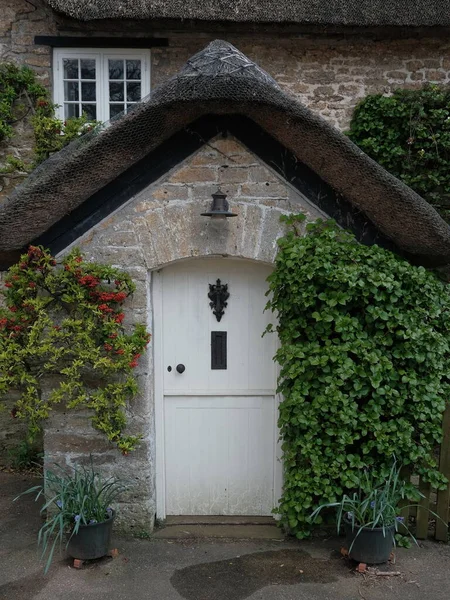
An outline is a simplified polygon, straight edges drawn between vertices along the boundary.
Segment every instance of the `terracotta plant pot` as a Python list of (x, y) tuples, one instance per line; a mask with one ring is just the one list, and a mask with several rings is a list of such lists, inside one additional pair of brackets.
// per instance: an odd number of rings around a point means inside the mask
[(73, 558), (83, 560), (91, 560), (100, 558), (108, 554), (110, 547), (110, 543), (112, 528), (116, 512), (112, 511), (111, 517), (102, 522), (85, 525), (80, 525), (78, 533), (71, 537), (67, 548), (68, 555)]
[(352, 523), (345, 521), (346, 545), (349, 552), (349, 557), (358, 562), (369, 564), (380, 564), (388, 561), (394, 547), (394, 541), (395, 529), (394, 525), (385, 528), (379, 527), (373, 529), (369, 527), (363, 527), (360, 532), (360, 528), (356, 526), (352, 529)]

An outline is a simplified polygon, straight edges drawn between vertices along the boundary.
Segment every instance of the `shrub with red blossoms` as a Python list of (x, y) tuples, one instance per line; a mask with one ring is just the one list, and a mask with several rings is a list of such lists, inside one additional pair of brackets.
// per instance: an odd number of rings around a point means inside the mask
[[(30, 246), (27, 253), (8, 271), (4, 292), (6, 308), (0, 310), (0, 401), (12, 390), (18, 390), (21, 394), (12, 412), (15, 417), (28, 419), (30, 438), (37, 434), (54, 405), (64, 403), (68, 409), (82, 407), (92, 410), (92, 425), (99, 430), (125, 454), (135, 448), (141, 436), (126, 434), (125, 406), (138, 392), (137, 380), (133, 371), (138, 365), (138, 360), (151, 338), (142, 324), (124, 329), (124, 303), (135, 287), (128, 274), (110, 266), (85, 261), (77, 249), (72, 252), (59, 263), (42, 247)], [(42, 394), (41, 383), (46, 375), (58, 375), (58, 382), (50, 393)], [(83, 381), (87, 372), (90, 376), (88, 385)], [(97, 387), (92, 388), (92, 380), (98, 381)]]

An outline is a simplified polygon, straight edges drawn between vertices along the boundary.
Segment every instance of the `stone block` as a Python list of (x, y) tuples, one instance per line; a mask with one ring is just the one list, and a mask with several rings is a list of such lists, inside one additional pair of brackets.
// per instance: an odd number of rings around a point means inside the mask
[(169, 179), (169, 183), (180, 183), (184, 184), (202, 182), (217, 182), (217, 169), (212, 167), (193, 167), (189, 166), (185, 166), (176, 171)]
[(282, 183), (266, 181), (264, 182), (252, 183), (248, 183), (241, 185), (240, 194), (241, 197), (256, 198), (279, 198), (284, 199), (288, 197), (286, 185)]
[(447, 77), (447, 73), (442, 70), (426, 70), (425, 73), (425, 77), (427, 81), (433, 82), (437, 82), (444, 81)]
[(225, 165), (218, 168), (218, 182), (221, 186), (231, 183), (241, 183), (247, 181), (247, 167), (243, 166), (231, 166)]

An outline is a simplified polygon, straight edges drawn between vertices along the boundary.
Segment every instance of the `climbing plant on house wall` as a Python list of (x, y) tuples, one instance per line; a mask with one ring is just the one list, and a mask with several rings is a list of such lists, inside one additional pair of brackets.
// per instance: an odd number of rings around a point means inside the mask
[(110, 266), (85, 261), (77, 249), (58, 262), (42, 247), (30, 247), (17, 264), (10, 268), (6, 277), (4, 296), (6, 307), (0, 310), (0, 402), (10, 391), (18, 391), (20, 395), (11, 416), (28, 420), (31, 440), (37, 433), (54, 406), (63, 403), (68, 409), (87, 408), (92, 411), (92, 424), (124, 453), (134, 450), (139, 440), (139, 436), (126, 434), (125, 405), (139, 392), (134, 370), (150, 338), (143, 325), (137, 324), (127, 331), (124, 327), (123, 304), (135, 288), (129, 274)]
[(48, 90), (39, 83), (33, 70), (26, 66), (12, 63), (2, 63), (0, 67), (0, 142), (11, 140), (15, 134), (15, 125), (28, 117), (33, 132), (35, 142), (32, 155), (24, 158), (7, 154), (4, 164), (0, 168), (0, 176), (9, 174), (17, 171), (25, 174), (34, 168), (53, 153), (58, 151), (81, 135), (91, 130), (98, 123), (89, 121), (85, 115), (63, 121), (55, 117), (55, 105), (51, 102)]
[(369, 95), (358, 104), (354, 112), (348, 134), (351, 140), (372, 158), (426, 199), (433, 205), (443, 218), (450, 222), (450, 88), (434, 85), (427, 85), (419, 90), (398, 90), (388, 97), (380, 94)]
[(433, 450), (441, 438), (442, 415), (449, 397), (450, 351), (450, 299), (448, 286), (422, 267), (417, 267), (377, 246), (360, 245), (351, 234), (340, 229), (332, 222), (319, 222), (307, 226), (307, 236), (298, 232), (303, 216), (286, 217), (293, 230), (280, 240), (275, 270), (269, 278), (272, 297), (267, 306), (278, 313), (280, 346), (275, 358), (280, 365), (279, 390), (284, 397), (280, 405), (279, 422), (283, 443), (285, 476), (284, 489), (279, 508), (283, 520), (298, 537), (308, 536), (312, 527), (309, 515), (316, 506), (336, 501), (359, 484), (361, 469), (368, 469), (374, 477), (383, 476), (389, 472), (394, 454), (399, 464), (407, 465), (437, 488), (445, 487), (446, 480), (438, 471)]

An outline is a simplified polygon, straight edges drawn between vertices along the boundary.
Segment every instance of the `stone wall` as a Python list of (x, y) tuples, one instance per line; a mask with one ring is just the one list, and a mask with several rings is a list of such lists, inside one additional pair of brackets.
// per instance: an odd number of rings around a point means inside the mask
[[(35, 45), (34, 40), (35, 35), (59, 35), (82, 36), (88, 35), (140, 37), (148, 35), (149, 30), (156, 37), (168, 37), (170, 46), (152, 49), (151, 83), (153, 88), (178, 71), (187, 59), (213, 39), (222, 37), (234, 44), (275, 78), (284, 89), (340, 128), (347, 128), (355, 104), (368, 93), (389, 93), (398, 87), (417, 88), (425, 82), (448, 83), (450, 73), (449, 42), (443, 37), (432, 37), (430, 33), (417, 37), (405, 37), (404, 31), (402, 39), (380, 39), (380, 35), (369, 32), (357, 33), (310, 34), (300, 33), (279, 34), (274, 29), (248, 34), (218, 25), (209, 28), (208, 32), (193, 32), (192, 27), (181, 24), (171, 31), (166, 24), (109, 20), (81, 23), (53, 12), (43, 0), (2, 0), (2, 13), (0, 17), (0, 60), (27, 64), (35, 70), (39, 81), (50, 89), (52, 84), (52, 55), (49, 46)], [(30, 158), (34, 141), (27, 121), (17, 123), (17, 133), (13, 140), (0, 146), (0, 164), (9, 153), (20, 158)], [(0, 179), (0, 202), (21, 180), (21, 174)]]
[[(276, 254), (276, 239), (283, 234), (284, 228), (279, 219), (282, 214), (303, 211), (310, 221), (324, 215), (234, 139), (221, 137), (214, 140), (163, 178), (142, 191), (121, 208), (75, 242), (88, 260), (103, 261), (126, 269), (134, 278), (137, 288), (125, 309), (127, 326), (139, 320), (152, 330), (152, 313), (151, 290), (152, 271), (175, 261), (212, 255), (237, 257), (271, 264)], [(86, 464), (92, 452), (94, 463), (107, 474), (111, 473), (131, 479), (133, 486), (121, 507), (120, 517), (123, 528), (137, 532), (148, 531), (152, 528), (156, 505), (155, 484), (155, 440), (153, 354), (155, 350), (151, 343), (137, 371), (141, 392), (130, 408), (128, 415), (131, 432), (145, 434), (140, 449), (124, 457), (89, 425), (89, 414), (60, 412), (52, 417), (45, 431), (45, 461), (49, 465), (55, 462), (69, 465)], [(225, 221), (215, 221), (199, 215), (210, 207), (212, 193), (216, 191), (218, 184), (231, 198), (230, 207), (239, 216)]]
[[(415, 88), (427, 81), (447, 84), (450, 72), (449, 43), (445, 37), (434, 37), (428, 31), (419, 37), (385, 38), (368, 32), (345, 34), (277, 33), (276, 28), (247, 33), (218, 25), (201, 32), (181, 23), (172, 31), (167, 24), (121, 21), (81, 23), (54, 13), (43, 0), (2, 0), (0, 19), (0, 59), (29, 65), (36, 71), (39, 81), (51, 89), (51, 51), (49, 47), (34, 45), (34, 35), (60, 35), (146, 36), (150, 30), (155, 37), (168, 37), (170, 46), (152, 49), (152, 87), (157, 86), (179, 70), (188, 58), (214, 38), (224, 38), (234, 44), (275, 78), (281, 87), (340, 128), (347, 128), (355, 103), (369, 93), (389, 93), (397, 87)], [(279, 212), (292, 208), (292, 192), (271, 173), (240, 151), (228, 140), (222, 140), (215, 149), (209, 148), (196, 155), (188, 166), (174, 172), (173, 179), (141, 196), (129, 214), (125, 209), (83, 238), (83, 244), (97, 259), (128, 267), (137, 280), (138, 291), (133, 302), (137, 318), (147, 318), (147, 298), (151, 282), (146, 271), (176, 259), (199, 256), (206, 252), (218, 252), (271, 262), (275, 252), (275, 239), (281, 232), (278, 220)], [(215, 191), (217, 183), (221, 183), (233, 198), (240, 216), (231, 223), (219, 224), (199, 220), (198, 213), (209, 206), (211, 192)], [(33, 138), (25, 121), (17, 125), (17, 134), (11, 142), (0, 147), (0, 164), (7, 154), (26, 159), (32, 151)], [(0, 453), (23, 437), (22, 425), (12, 420), (7, 412), (0, 415)], [(152, 486), (152, 469), (148, 467), (152, 441), (150, 437), (134, 459), (143, 467), (141, 498), (151, 498), (148, 491)], [(56, 433), (61, 426), (56, 421), (49, 456), (57, 458), (63, 456), (64, 442)], [(140, 410), (140, 421), (150, 432), (152, 418), (148, 395)], [(94, 432), (69, 460), (80, 461), (91, 444), (96, 448), (97, 438)], [(9, 177), (0, 182), (0, 202), (22, 178)], [(127, 470), (128, 458), (119, 459), (106, 448), (103, 456), (106, 462), (116, 461), (118, 468)], [(81, 436), (77, 425), (71, 425), (74, 437)], [(149, 503), (146, 514), (153, 512)]]

